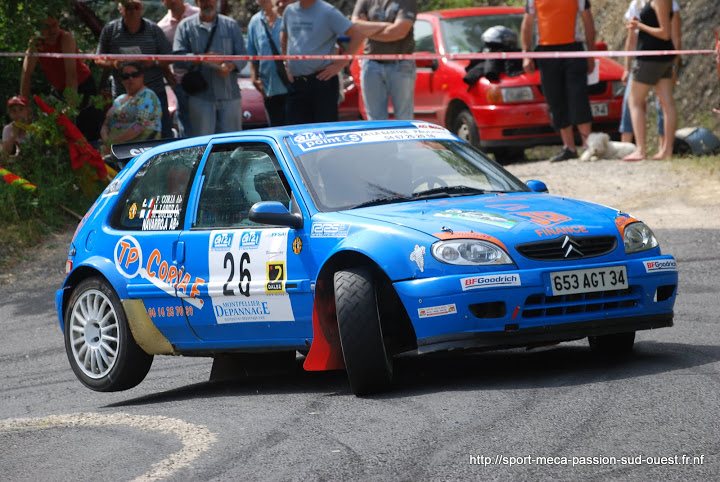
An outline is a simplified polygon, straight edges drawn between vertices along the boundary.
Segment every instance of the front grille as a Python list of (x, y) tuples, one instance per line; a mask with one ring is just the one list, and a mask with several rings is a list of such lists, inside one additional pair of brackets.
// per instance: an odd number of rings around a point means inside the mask
[(635, 291), (630, 287), (626, 289), (558, 296), (547, 296), (543, 294), (535, 294), (528, 297), (525, 302), (522, 313), (522, 318), (534, 318), (558, 316), (597, 312), (608, 312), (636, 307), (639, 301), (639, 290)]
[(556, 261), (580, 259), (595, 257), (607, 254), (615, 250), (617, 246), (617, 238), (613, 236), (589, 236), (585, 237), (565, 236), (549, 240), (516, 245), (515, 248), (521, 255), (527, 258), (540, 261)]

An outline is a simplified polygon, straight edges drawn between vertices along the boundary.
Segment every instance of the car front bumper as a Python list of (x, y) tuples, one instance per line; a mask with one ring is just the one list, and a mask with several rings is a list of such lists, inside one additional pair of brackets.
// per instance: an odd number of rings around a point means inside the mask
[(644, 261), (674, 258), (667, 256), (615, 263), (563, 266), (561, 270), (623, 265), (627, 267), (628, 289), (559, 296), (553, 296), (550, 284), (550, 273), (558, 270), (558, 266), (536, 269), (487, 273), (500, 275), (517, 274), (520, 281), (517, 285), (463, 290), (461, 279), (468, 278), (468, 274), (396, 282), (394, 286), (406, 309), (415, 330), (420, 352), (461, 347), (500, 348), (563, 341), (598, 335), (672, 326), (674, 301), (677, 292), (678, 272), (670, 270), (647, 272)]

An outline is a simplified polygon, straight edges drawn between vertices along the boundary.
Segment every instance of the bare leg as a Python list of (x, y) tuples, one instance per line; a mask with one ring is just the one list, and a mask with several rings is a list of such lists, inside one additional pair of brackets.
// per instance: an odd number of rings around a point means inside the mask
[(636, 148), (634, 152), (624, 158), (623, 160), (640, 160), (646, 158), (646, 97), (651, 86), (637, 81), (632, 81), (630, 95), (628, 102), (634, 132), (636, 140)]
[(578, 125), (578, 130), (581, 134), (582, 142), (583, 147), (587, 147), (587, 139), (591, 132), (591, 123), (584, 123)]
[(631, 133), (621, 133), (621, 141), (624, 142), (632, 143), (633, 141), (633, 134)]
[(672, 79), (667, 78), (663, 78), (655, 85), (654, 89), (659, 100), (664, 113), (664, 130), (665, 134), (663, 139), (663, 143), (659, 147), (657, 155), (653, 156), (653, 159), (664, 159), (672, 157), (672, 154), (676, 127), (677, 129), (677, 113), (673, 95), (673, 90)]

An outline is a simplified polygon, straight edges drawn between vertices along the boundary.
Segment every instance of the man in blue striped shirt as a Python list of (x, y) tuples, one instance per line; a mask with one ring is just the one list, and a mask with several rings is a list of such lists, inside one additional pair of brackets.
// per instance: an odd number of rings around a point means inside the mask
[[(97, 54), (141, 54), (150, 55), (157, 54), (166, 55), (172, 53), (172, 48), (161, 29), (153, 22), (142, 16), (144, 11), (142, 0), (119, 0), (118, 5), (122, 18), (107, 23), (101, 33), (97, 50)], [(145, 85), (151, 89), (159, 97), (162, 108), (162, 137), (172, 137), (172, 125), (168, 110), (168, 103), (164, 83), (164, 74), (167, 64), (155, 61), (143, 60)], [(122, 61), (114, 60), (96, 60), (95, 63), (102, 68), (112, 69), (112, 93), (114, 98), (126, 92), (119, 77), (120, 75), (119, 66)]]

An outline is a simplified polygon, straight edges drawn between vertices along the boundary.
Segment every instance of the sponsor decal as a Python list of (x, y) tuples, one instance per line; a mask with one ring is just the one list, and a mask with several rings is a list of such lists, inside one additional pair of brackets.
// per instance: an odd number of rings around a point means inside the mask
[(175, 230), (179, 225), (180, 210), (183, 199), (183, 195), (160, 195), (155, 197), (143, 200), (139, 216), (143, 220), (141, 229), (145, 231), (150, 230)]
[(311, 230), (311, 237), (341, 238), (347, 237), (350, 227), (348, 224), (336, 223), (313, 223)]
[(493, 203), (492, 205), (488, 204), (489, 207), (490, 205), (493, 209), (497, 209), (507, 211), (518, 211), (522, 209), (526, 209), (530, 206), (526, 205), (520, 204), (507, 204)]
[(514, 274), (497, 274), (477, 276), (466, 278), (460, 280), (463, 291), (481, 288), (491, 288), (515, 286), (521, 286), (521, 282), (519, 274), (512, 273)]
[(508, 251), (504, 244), (498, 239), (492, 236), (482, 233), (477, 233), (472, 231), (466, 232), (457, 231), (455, 232), (443, 232), (432, 234), (436, 237), (442, 240), (453, 239), (477, 239), (486, 241), (494, 244), (500, 247), (507, 252)]
[(344, 132), (315, 132), (296, 135), (290, 138), (292, 145), (302, 152), (306, 152), (318, 149), (363, 143), (382, 142), (402, 140), (454, 140), (454, 136), (444, 128), (424, 123), (413, 123), (415, 128), (389, 129), (380, 129), (366, 130), (348, 133)]
[[(228, 248), (223, 250), (209, 249), (207, 261), (209, 276), (208, 284), (212, 289), (208, 290), (216, 323), (223, 324), (254, 322), (294, 321), (294, 315), (289, 296), (285, 290), (285, 283), (287, 279), (287, 254), (290, 246), (287, 228), (235, 231), (232, 239), (226, 238), (229, 243)], [(210, 247), (218, 235), (229, 233), (221, 231), (212, 231), (209, 240)]]
[(155, 286), (170, 296), (184, 298), (189, 303), (198, 308), (202, 308), (204, 302), (197, 297), (200, 293), (199, 288), (205, 285), (205, 279), (194, 276), (164, 259), (158, 249), (153, 250), (145, 263), (141, 246), (133, 236), (124, 236), (119, 240), (114, 249), (114, 262), (117, 270), (127, 279), (132, 279), (138, 276), (149, 281)]
[(663, 260), (644, 261), (645, 268), (647, 273), (653, 272), (664, 271), (677, 271), (677, 262), (673, 259), (661, 259)]
[(457, 209), (451, 209), (436, 213), (435, 216), (439, 217), (450, 218), (483, 223), (507, 229), (514, 227), (518, 222), (518, 221), (506, 218), (497, 214), (477, 211), (465, 211)]
[(567, 222), (572, 220), (572, 218), (558, 213), (550, 212), (516, 212), (512, 215), (523, 218), (535, 224), (548, 227)]
[(415, 245), (414, 251), (410, 254), (410, 260), (416, 263), (421, 272), (424, 272), (424, 260), (426, 249), (424, 246)]
[(284, 282), (286, 278), (285, 273), (285, 262), (266, 262), (267, 272), (267, 276), (266, 293), (276, 293), (284, 291)]
[(240, 235), (240, 239), (239, 244), (240, 248), (249, 249), (254, 249), (259, 246), (262, 235), (262, 230), (256, 230), (254, 231), (245, 231)]
[(211, 246), (211, 250), (226, 250), (230, 249), (232, 243), (233, 237), (233, 233), (226, 232), (228, 233), (218, 233), (214, 234), (212, 239)]
[(190, 316), (194, 315), (194, 311), (192, 306), (182, 307), (184, 306), (165, 306), (163, 307), (149, 307), (147, 311), (150, 318), (180, 317), (184, 317), (185, 315)]
[(418, 309), (418, 316), (421, 318), (426, 318), (438, 316), (451, 315), (457, 313), (456, 304), (446, 304), (448, 305), (443, 305)]
[(137, 213), (137, 204), (135, 203), (133, 203), (130, 208), (129, 211), (128, 215), (130, 220), (134, 219)]
[(544, 228), (535, 230), (535, 232), (539, 237), (548, 236), (554, 236), (566, 234), (586, 234), (590, 231), (584, 226), (580, 225), (574, 225), (576, 226), (556, 227)]
[(293, 242), (292, 247), (294, 254), (298, 255), (301, 252), (303, 245), (302, 241), (300, 237), (296, 237)]

